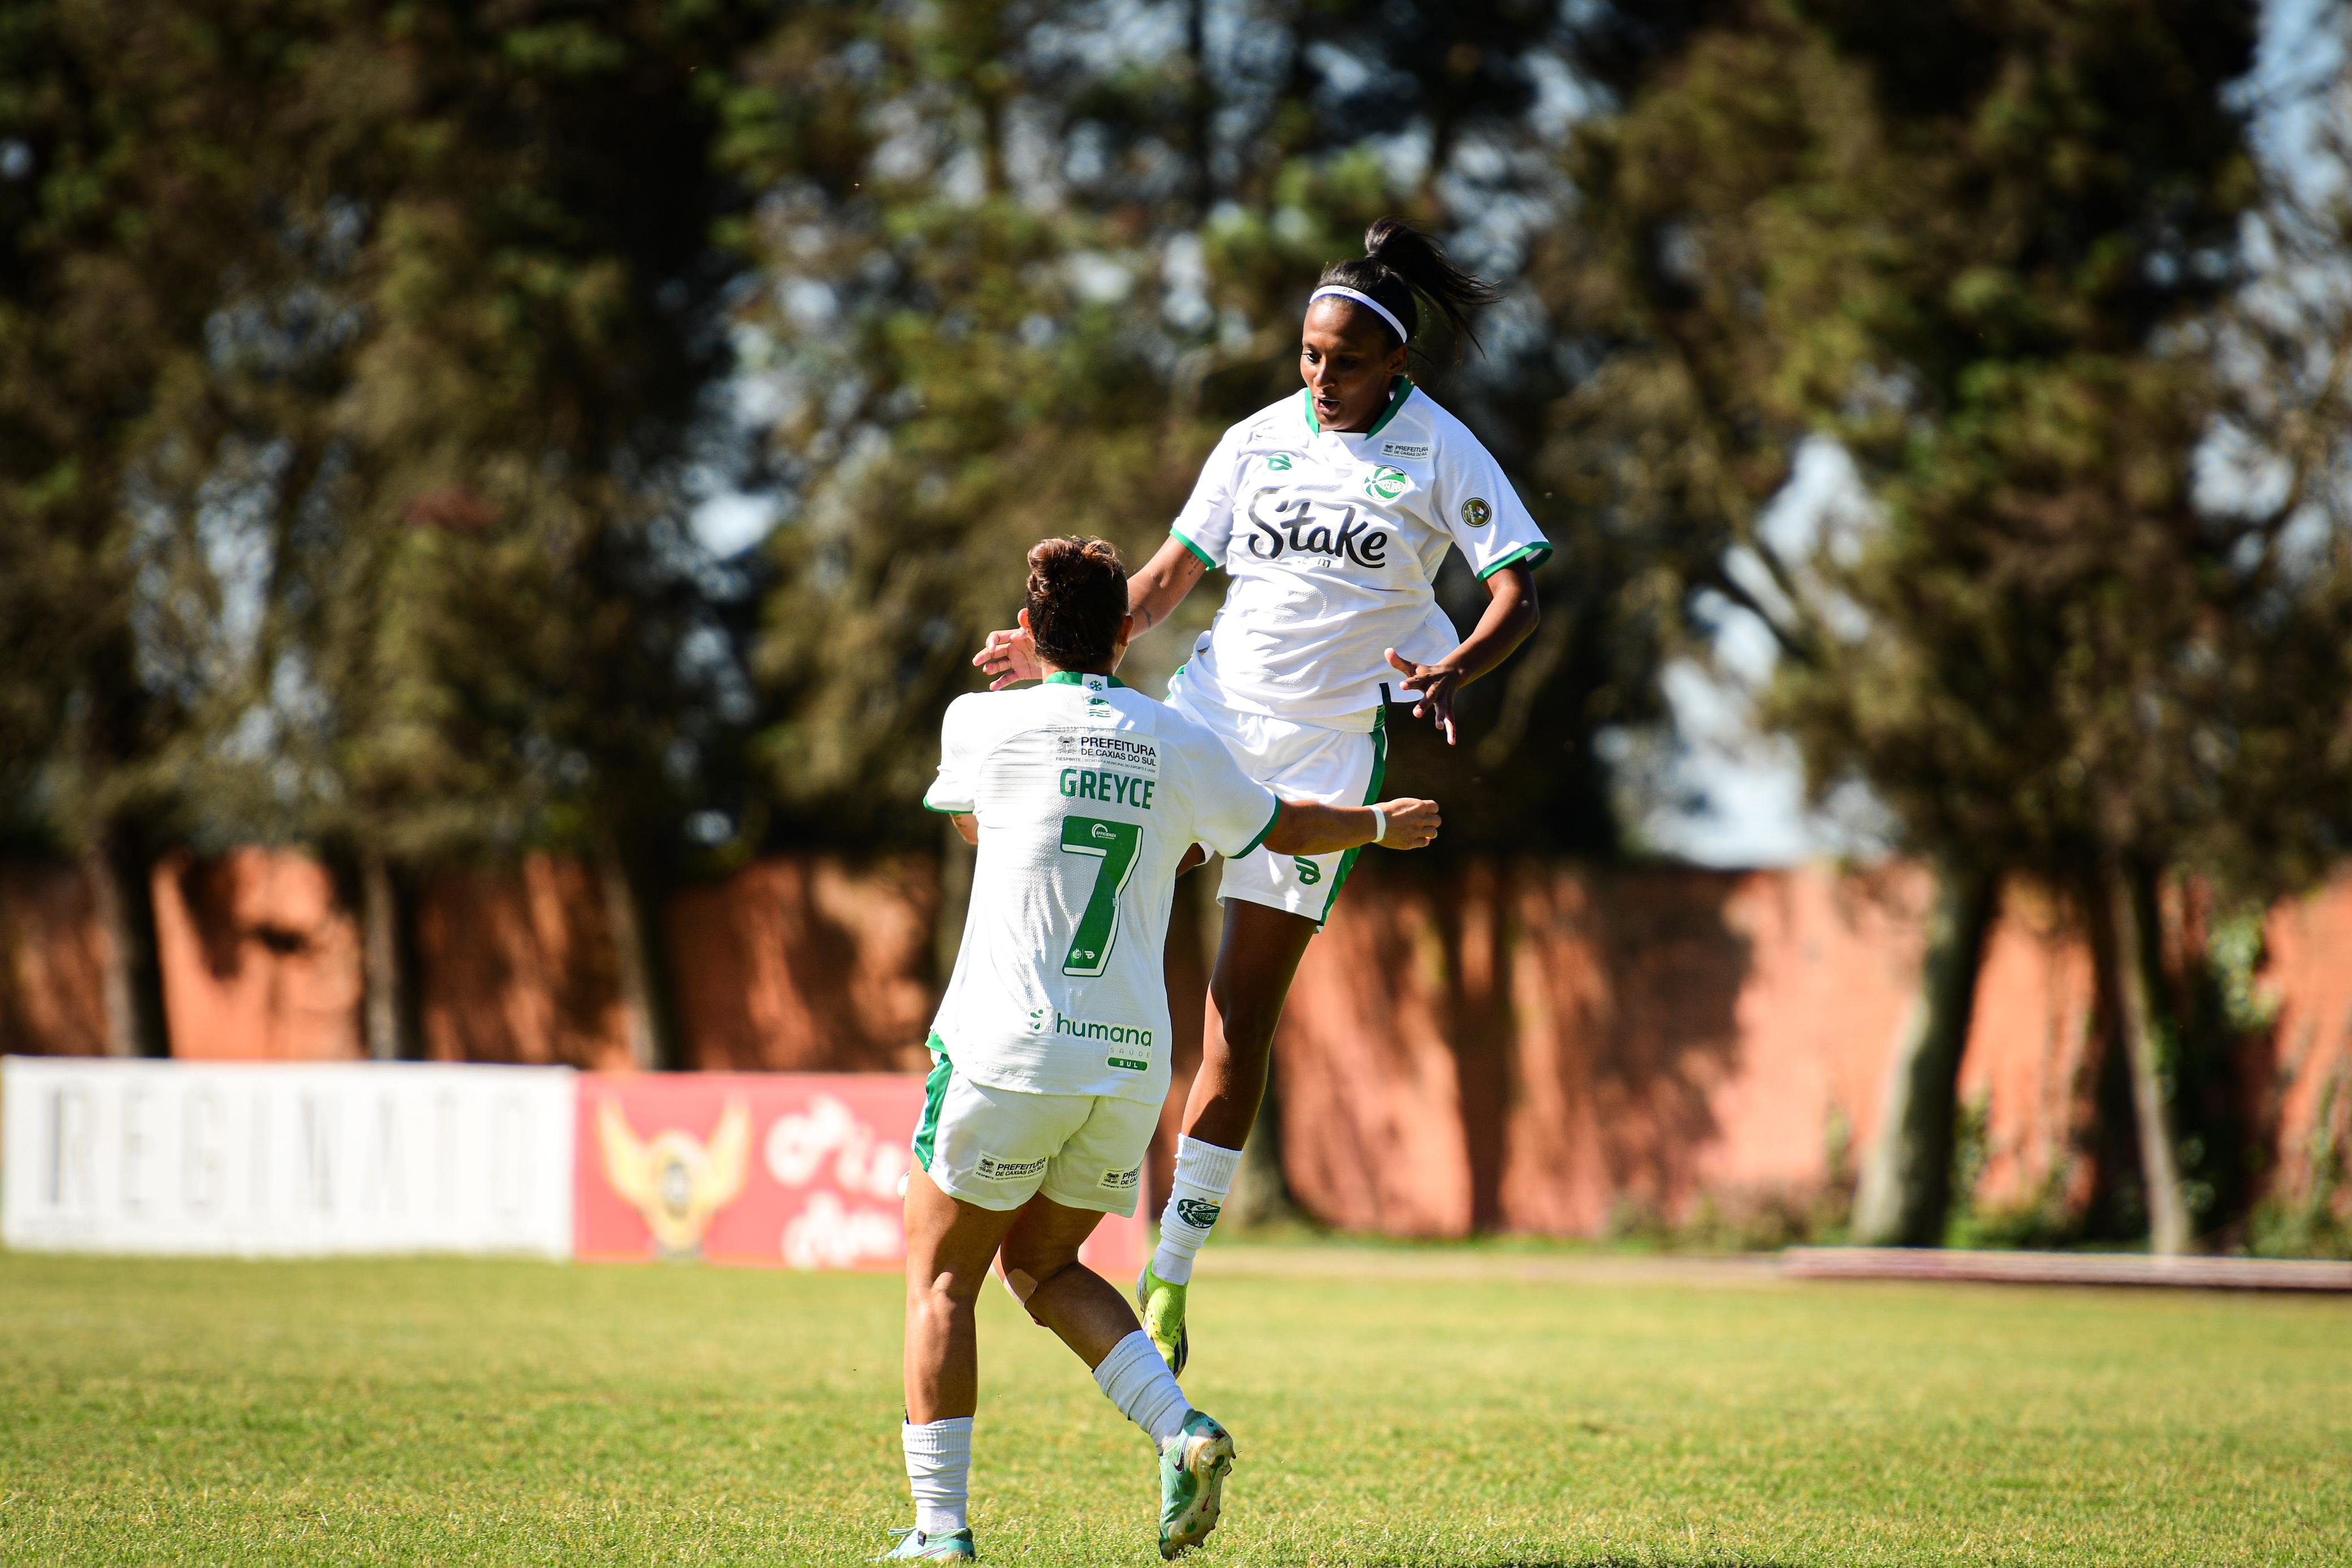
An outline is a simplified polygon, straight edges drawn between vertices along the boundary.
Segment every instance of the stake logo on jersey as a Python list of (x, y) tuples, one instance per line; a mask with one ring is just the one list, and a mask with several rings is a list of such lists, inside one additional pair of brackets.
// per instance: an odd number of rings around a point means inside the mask
[(1156, 1103), (1167, 1091), (1169, 1020), (1161, 967), (1176, 864), (1195, 841), (1230, 855), (1248, 852), (1272, 826), (1276, 798), (1245, 777), (1221, 741), (1186, 717), (1099, 675), (1057, 674), (1038, 688), (959, 697), (944, 720), (940, 772), (924, 801), (932, 810), (974, 815), (980, 838), (961, 948), (934, 1029), (959, 1073), (982, 1085), (1042, 1093), (1102, 1095)]
[(1538, 563), (1551, 549), (1495, 460), (1460, 422), (1401, 377), (1386, 409), (1361, 434), (1324, 431), (1303, 392), (1227, 430), (1171, 530), (1204, 565), (1227, 570), (1233, 579), (1214, 628), (1187, 670), (1187, 688), (1204, 702), (1310, 724), (1339, 719), (1360, 725), (1395, 677), (1383, 654), (1391, 647), (1408, 659), (1433, 664), (1452, 651), (1460, 638), (1435, 601), (1433, 585), (1446, 553), (1457, 548), (1482, 579), (1516, 562)]
[(1359, 518), (1360, 507), (1299, 496), (1277, 500), (1278, 491), (1264, 488), (1252, 497), (1247, 513), (1254, 528), (1246, 545), (1253, 556), (1268, 560), (1291, 558), (1320, 558), (1324, 567), (1337, 567), (1341, 560), (1376, 571), (1387, 566), (1390, 532), (1377, 526), (1376, 517)]

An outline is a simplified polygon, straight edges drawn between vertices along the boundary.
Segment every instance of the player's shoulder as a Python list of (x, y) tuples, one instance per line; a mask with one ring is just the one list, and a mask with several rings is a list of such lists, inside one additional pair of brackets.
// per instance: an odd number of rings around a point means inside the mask
[(942, 720), (942, 733), (952, 745), (977, 746), (1034, 726), (1044, 718), (1036, 696), (1043, 687), (1030, 686), (997, 691), (965, 693), (950, 702)]
[(1301, 394), (1294, 393), (1269, 404), (1229, 426), (1221, 440), (1221, 444), (1236, 452), (1274, 444), (1296, 445), (1304, 433)]
[(1188, 766), (1198, 767), (1202, 761), (1225, 755), (1224, 743), (1210, 729), (1169, 703), (1141, 696), (1137, 707), (1162, 751)]
[(1463, 420), (1416, 384), (1412, 395), (1382, 434), (1400, 430), (1409, 433), (1404, 438), (1424, 440), (1430, 444), (1430, 460), (1441, 463), (1450, 460), (1484, 459), (1488, 455), (1483, 443)]

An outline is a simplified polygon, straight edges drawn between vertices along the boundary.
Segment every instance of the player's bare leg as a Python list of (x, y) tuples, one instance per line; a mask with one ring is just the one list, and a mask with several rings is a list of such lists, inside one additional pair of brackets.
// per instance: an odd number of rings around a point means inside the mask
[(1202, 1062), (1191, 1088), (1170, 1197), (1161, 1218), (1160, 1246), (1137, 1287), (1138, 1308), (1156, 1346), (1171, 1369), (1181, 1374), (1190, 1353), (1184, 1311), (1193, 1260), (1216, 1221), (1265, 1094), (1274, 1033), (1297, 968), (1318, 926), (1308, 918), (1245, 900), (1229, 898), (1210, 989), (1213, 1009), (1204, 1032)]
[(1193, 1408), (1118, 1290), (1078, 1260), (1077, 1251), (1101, 1218), (1099, 1212), (1062, 1207), (1041, 1194), (1026, 1204), (1002, 1248), (1007, 1281), (1034, 1320), (1051, 1330), (1091, 1368), (1107, 1397), (1153, 1439), (1160, 1459), (1161, 1555), (1166, 1559), (1204, 1540), (1219, 1522), (1223, 1483), (1234, 1458), (1232, 1438), (1216, 1421)]
[(993, 1211), (951, 1197), (919, 1169), (909, 1173), (905, 1209), (908, 1252), (904, 1375), (908, 1422), (921, 1426), (942, 1419), (971, 1417), (977, 1406), (977, 1365), (974, 1306), (997, 1251), (1020, 1216), (1020, 1210)]
[(970, 1561), (976, 1555), (968, 1521), (968, 1483), (972, 1421), (978, 1395), (974, 1307), (995, 1254), (1019, 1211), (992, 1211), (952, 1198), (919, 1168), (909, 1173), (904, 1215), (908, 1250), (904, 1371), (906, 1413), (902, 1442), (917, 1519), (888, 1556), (892, 1560)]
[(1259, 904), (1236, 899), (1226, 902), (1220, 946), (1209, 989), (1217, 1012), (1204, 1033), (1203, 1060), (1188, 1095), (1184, 1134), (1189, 1137), (1238, 1152), (1254, 1124), (1265, 1092), (1274, 1032), (1297, 967), (1318, 926), (1312, 919)]

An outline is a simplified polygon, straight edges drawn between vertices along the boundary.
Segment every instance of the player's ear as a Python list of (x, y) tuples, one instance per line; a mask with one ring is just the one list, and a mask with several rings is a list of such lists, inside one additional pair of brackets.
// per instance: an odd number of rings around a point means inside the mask
[(1032, 627), (1028, 609), (1024, 606), (1017, 612), (1016, 622), (1022, 631), (1034, 636), (1034, 631)]

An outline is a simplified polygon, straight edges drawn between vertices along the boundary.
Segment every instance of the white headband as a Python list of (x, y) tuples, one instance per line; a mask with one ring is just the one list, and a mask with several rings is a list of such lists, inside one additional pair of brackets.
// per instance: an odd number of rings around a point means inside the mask
[(1410, 335), (1398, 317), (1370, 295), (1349, 287), (1339, 286), (1325, 286), (1318, 288), (1310, 297), (1309, 307), (1318, 299), (1328, 297), (1341, 297), (1359, 303), (1368, 308), (1386, 322), (1397, 334), (1401, 343), (1409, 342)]

